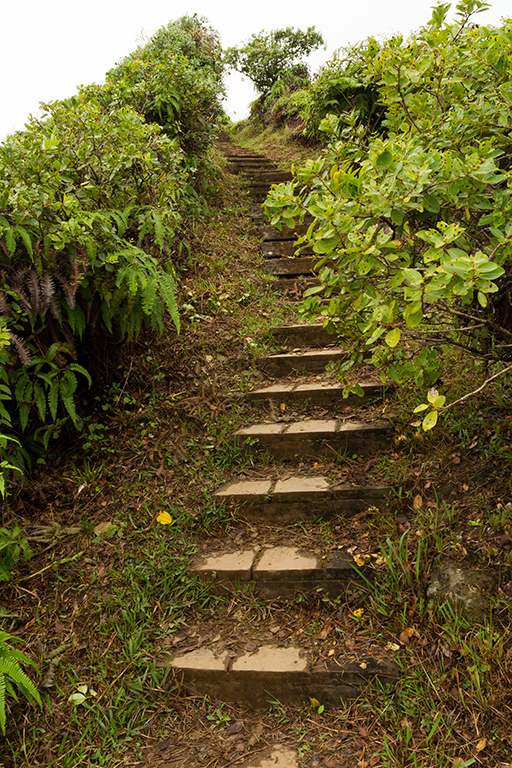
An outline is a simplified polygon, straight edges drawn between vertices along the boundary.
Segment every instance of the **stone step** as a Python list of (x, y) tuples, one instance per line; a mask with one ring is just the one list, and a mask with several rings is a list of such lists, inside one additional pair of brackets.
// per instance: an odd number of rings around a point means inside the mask
[(265, 265), (270, 273), (276, 276), (309, 275), (313, 272), (315, 266), (319, 261), (317, 257), (306, 256), (298, 258), (285, 258), (267, 259)]
[(315, 658), (312, 652), (297, 645), (282, 647), (271, 643), (259, 645), (256, 651), (242, 651), (235, 655), (227, 649), (204, 646), (188, 652), (162, 658), (157, 661), (157, 667), (170, 668), (174, 677), (189, 693), (243, 704), (251, 708), (264, 708), (277, 700), (284, 704), (295, 705), (309, 704), (310, 698), (315, 698), (327, 708), (342, 706), (344, 701), (353, 700), (373, 681), (378, 679), (381, 684), (395, 684), (401, 675), (398, 668), (387, 656), (385, 651), (357, 656), (338, 653), (327, 659)]
[[(294, 240), (282, 240), (278, 241), (264, 241), (261, 245), (261, 251), (265, 259), (275, 259), (295, 257), (297, 249), (297, 246)], [(299, 259), (305, 256), (313, 256), (313, 250), (308, 248), (300, 251)], [(314, 256), (315, 264), (321, 261), (322, 256)]]
[(387, 388), (383, 384), (376, 382), (361, 382), (360, 385), (365, 395), (350, 394), (345, 398), (343, 397), (344, 385), (335, 381), (323, 381), (305, 383), (295, 382), (277, 383), (273, 385), (252, 390), (246, 394), (246, 399), (255, 402), (265, 402), (269, 400), (281, 403), (289, 403), (308, 402), (321, 405), (335, 404), (341, 402), (347, 405), (366, 405), (368, 401), (383, 397)]
[(268, 171), (257, 169), (252, 170), (247, 168), (244, 172), (244, 177), (249, 185), (256, 183), (279, 183), (293, 180), (293, 176), (290, 172), (277, 170), (268, 170)]
[(366, 455), (389, 447), (394, 429), (389, 423), (344, 422), (338, 419), (307, 419), (296, 422), (276, 422), (256, 424), (237, 430), (233, 436), (248, 453), (263, 448), (269, 450), (276, 460), (290, 460), (298, 456), (306, 456), (314, 458), (348, 454)]
[(334, 334), (330, 334), (321, 324), (299, 324), (274, 327), (271, 332), (274, 342), (282, 346), (295, 348), (300, 346), (307, 347), (323, 347), (336, 343), (337, 338)]
[(360, 486), (332, 483), (326, 477), (297, 475), (278, 481), (271, 478), (252, 480), (234, 480), (222, 485), (213, 495), (217, 502), (226, 504), (228, 508), (235, 509), (240, 516), (247, 520), (267, 523), (287, 523), (331, 518), (341, 515), (348, 517), (370, 509), (377, 511), (385, 509), (388, 497), (393, 491), (393, 487), (376, 485)]
[(292, 299), (302, 301), (304, 292), (307, 288), (316, 287), (322, 284), (319, 279), (313, 276), (307, 276), (299, 275), (294, 277), (278, 276), (278, 280), (272, 283), (273, 290), (293, 294)]
[(374, 569), (364, 566), (359, 568), (352, 556), (339, 551), (330, 553), (325, 560), (317, 554), (291, 546), (268, 546), (261, 548), (255, 548), (229, 552), (220, 550), (196, 557), (189, 568), (190, 574), (209, 581), (211, 590), (216, 594), (223, 594), (227, 590), (232, 591), (242, 586), (251, 585), (257, 594), (267, 600), (292, 597), (298, 593), (308, 593), (321, 591), (333, 598), (345, 594), (347, 589), (371, 583), (374, 577)]
[(293, 372), (306, 373), (322, 373), (329, 362), (339, 362), (347, 359), (347, 353), (346, 349), (339, 347), (333, 347), (326, 349), (319, 349), (307, 351), (295, 351), (262, 357), (257, 359), (257, 367), (275, 378), (285, 378)]
[(296, 226), (292, 228), (287, 227), (283, 225), (282, 229), (280, 230), (275, 227), (268, 225), (262, 225), (258, 227), (259, 233), (263, 241), (271, 241), (290, 240), (295, 241), (297, 237), (306, 234), (309, 224), (296, 224)]

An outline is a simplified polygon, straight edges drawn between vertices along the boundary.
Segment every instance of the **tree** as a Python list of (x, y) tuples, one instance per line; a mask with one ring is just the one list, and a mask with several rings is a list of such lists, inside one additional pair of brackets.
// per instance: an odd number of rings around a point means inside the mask
[[(292, 225), (307, 214), (314, 219), (299, 245), (312, 248), (323, 265), (320, 272), (321, 286), (308, 289), (304, 310), (312, 315), (321, 315), (354, 341), (349, 367), (370, 351), (383, 379), (399, 381), (411, 376), (419, 386), (431, 386), (439, 374), (439, 345), (450, 344), (506, 371), (512, 358), (512, 195), (512, 141), (509, 128), (512, 103), (512, 62), (508, 56), (512, 39), (512, 21), (506, 21), (500, 29), (471, 24), (472, 15), (489, 7), (480, 0), (459, 0), (456, 24), (445, 21), (451, 4), (437, 5), (427, 26), (405, 42), (399, 35), (387, 41), (376, 55), (369, 57), (361, 77), (377, 86), (385, 111), (381, 134), (372, 133), (354, 114), (331, 115), (321, 124), (331, 141), (321, 158), (296, 171), (296, 180), (274, 190), (265, 204), (271, 222)], [(432, 415), (445, 405), (431, 393)], [(424, 428), (432, 427), (435, 417), (429, 416)]]
[(276, 80), (298, 76), (309, 79), (309, 69), (301, 59), (325, 44), (320, 33), (313, 27), (308, 28), (305, 32), (289, 27), (268, 32), (263, 31), (253, 35), (244, 46), (228, 48), (225, 54), (225, 62), (227, 66), (238, 71), (251, 79), (260, 93), (266, 96), (271, 90)]

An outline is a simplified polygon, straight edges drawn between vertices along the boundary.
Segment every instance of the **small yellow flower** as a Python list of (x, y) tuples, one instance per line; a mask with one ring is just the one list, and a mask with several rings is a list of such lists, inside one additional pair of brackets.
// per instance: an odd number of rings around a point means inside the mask
[(354, 618), (359, 619), (363, 616), (364, 612), (364, 609), (360, 608), (355, 610), (354, 610), (352, 615), (353, 615)]
[(172, 517), (170, 513), (166, 511), (160, 511), (157, 516), (157, 522), (161, 524), (162, 525), (167, 525), (171, 523), (172, 523)]

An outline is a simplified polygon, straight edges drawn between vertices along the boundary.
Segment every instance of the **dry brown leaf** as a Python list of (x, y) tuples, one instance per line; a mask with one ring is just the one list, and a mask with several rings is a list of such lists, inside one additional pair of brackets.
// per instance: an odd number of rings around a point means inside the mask
[(420, 494), (419, 494), (415, 496), (413, 503), (413, 509), (416, 511), (422, 508), (423, 504), (423, 500)]
[(400, 633), (399, 640), (399, 642), (404, 645), (406, 645), (410, 643), (410, 637), (408, 633), (405, 630)]
[(487, 739), (486, 737), (482, 737), (479, 741), (476, 747), (476, 751), (479, 752), (483, 751), (486, 748), (487, 744)]
[(330, 632), (332, 628), (332, 624), (328, 621), (323, 628), (318, 634), (317, 638), (320, 640), (325, 640)]

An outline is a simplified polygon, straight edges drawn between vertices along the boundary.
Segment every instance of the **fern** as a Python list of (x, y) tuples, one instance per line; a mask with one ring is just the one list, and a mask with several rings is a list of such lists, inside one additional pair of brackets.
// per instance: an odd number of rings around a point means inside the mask
[(4, 735), (6, 727), (6, 694), (8, 693), (16, 698), (15, 686), (30, 703), (36, 703), (42, 706), (41, 698), (33, 683), (21, 667), (19, 663), (35, 665), (29, 657), (13, 648), (10, 644), (14, 637), (0, 630), (0, 727)]

